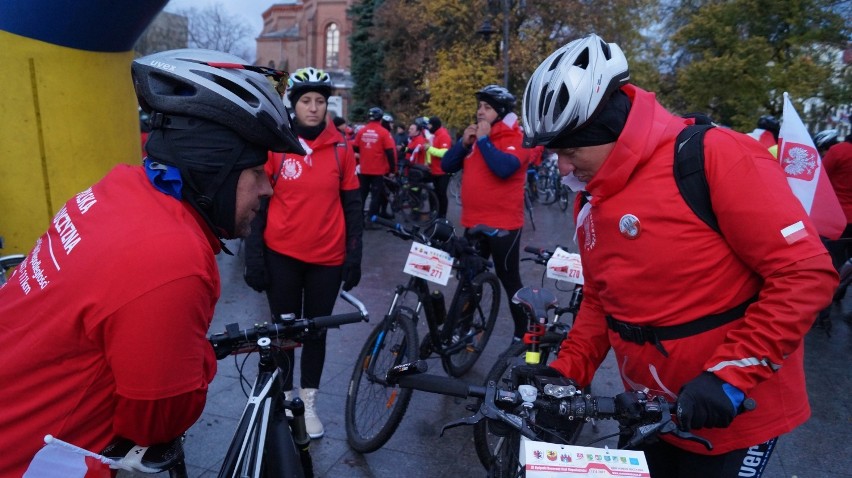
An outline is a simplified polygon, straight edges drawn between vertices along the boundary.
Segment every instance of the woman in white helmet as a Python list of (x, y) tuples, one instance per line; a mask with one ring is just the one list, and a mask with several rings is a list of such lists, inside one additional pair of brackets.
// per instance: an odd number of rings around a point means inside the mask
[[(362, 229), (361, 204), (354, 151), (328, 116), (328, 99), (332, 91), (331, 77), (322, 70), (310, 67), (297, 70), (289, 78), (288, 97), (295, 113), (293, 129), (307, 154), (271, 154), (265, 168), (273, 188), (263, 235), (265, 267), (246, 268), (247, 284), (259, 291), (266, 290), (272, 316), (290, 313), (309, 318), (331, 314), (341, 285), (347, 291), (356, 286), (360, 279)], [(303, 341), (300, 363), (300, 397), (304, 403), (306, 428), (311, 438), (323, 437), (324, 428), (317, 412), (317, 395), (326, 355), (326, 332), (322, 331)], [(289, 400), (293, 397), (293, 373), (284, 378), (285, 397)], [(287, 350), (290, 363), (296, 363), (293, 351)]]
[[(578, 211), (577, 241), (582, 257), (585, 283), (583, 305), (552, 369), (586, 386), (611, 347), (614, 351), (626, 389), (646, 389), (676, 403), (680, 433), (690, 430), (713, 443), (712, 451), (697, 442), (668, 434), (658, 443), (643, 446), (653, 477), (735, 477), (743, 470), (759, 477), (778, 437), (804, 422), (810, 414), (803, 372), (803, 338), (817, 314), (829, 302), (838, 278), (810, 220), (792, 193), (778, 164), (765, 148), (743, 134), (715, 127), (704, 135), (704, 172), (721, 233), (710, 228), (687, 206), (674, 180), (675, 137), (692, 121), (667, 112), (650, 93), (629, 83), (628, 64), (621, 48), (593, 34), (566, 44), (548, 57), (531, 76), (524, 95), (523, 121), (527, 146), (543, 145), (558, 155), (560, 172), (585, 192)], [(756, 409), (742, 414), (742, 404), (757, 402)]]

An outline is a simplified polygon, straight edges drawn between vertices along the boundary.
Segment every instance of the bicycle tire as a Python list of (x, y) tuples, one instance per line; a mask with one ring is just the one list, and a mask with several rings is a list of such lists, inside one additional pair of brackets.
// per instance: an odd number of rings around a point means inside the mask
[(438, 216), (438, 199), (437, 195), (430, 187), (420, 184), (413, 187), (407, 190), (406, 195), (401, 201), (400, 210), (403, 216), (403, 222), (421, 226), (428, 224)]
[[(447, 373), (453, 377), (460, 377), (469, 371), (477, 361), (488, 342), (495, 326), (500, 304), (501, 294), (501, 288), (498, 278), (492, 273), (486, 272), (478, 275), (472, 280), (472, 286), (476, 298), (472, 304), (463, 297), (454, 298), (450, 313), (444, 326), (451, 335), (451, 344), (464, 340), (469, 341), (468, 345), (452, 355), (442, 355), (442, 365)], [(469, 310), (464, 310), (465, 306), (472, 306)]]
[(18, 254), (9, 255), (0, 257), (0, 285), (4, 284), (8, 279), (17, 266), (25, 260), (26, 256)]
[(566, 186), (560, 183), (560, 192), (559, 203), (561, 211), (567, 211), (570, 203), (571, 197), (571, 190)]
[(534, 232), (536, 229), (534, 218), (532, 201), (530, 200), (528, 195), (524, 194), (524, 205), (529, 217), (530, 223)]
[[(518, 461), (520, 434), (511, 429), (493, 430), (492, 427), (499, 428), (501, 424), (491, 422), (487, 420), (482, 420), (475, 425), (473, 430), (475, 451), (481, 463), (489, 472), (489, 476), (519, 476), (520, 469)], [(500, 356), (486, 377), (485, 383), (492, 381), (499, 384), (508, 376), (508, 371), (515, 365), (525, 363), (526, 344), (520, 342), (512, 345), (504, 352)], [(567, 440), (569, 444), (576, 444), (585, 423), (582, 419), (571, 422), (572, 427), (568, 428)], [(557, 355), (556, 351), (560, 344), (558, 342), (541, 347), (541, 364), (547, 364), (550, 359), (555, 359)], [(590, 393), (588, 386), (585, 392)]]
[(380, 374), (382, 379), (391, 367), (414, 360), (417, 349), (417, 335), (412, 310), (406, 307), (398, 307), (391, 315), (376, 326), (365, 343), (358, 357), (348, 388), (345, 406), (345, 422), (347, 441), (352, 449), (361, 453), (369, 453), (382, 447), (391, 437), (400, 423), (407, 409), (413, 390), (397, 387), (388, 387), (383, 384), (372, 381), (369, 376), (371, 362), (374, 374)]

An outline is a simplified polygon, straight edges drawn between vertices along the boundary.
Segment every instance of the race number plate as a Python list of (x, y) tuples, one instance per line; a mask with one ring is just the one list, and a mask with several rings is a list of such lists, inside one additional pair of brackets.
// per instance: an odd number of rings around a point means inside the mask
[(526, 478), (583, 478), (630, 477), (651, 478), (644, 454), (640, 451), (636, 451), (563, 445), (528, 440), (524, 438), (521, 442), (519, 458), (525, 466)]
[(412, 245), (403, 272), (441, 285), (447, 285), (452, 271), (453, 258), (447, 253), (438, 249), (414, 242)]
[(547, 264), (546, 276), (550, 278), (582, 285), (584, 282), (580, 255), (575, 253), (570, 253), (558, 247)]

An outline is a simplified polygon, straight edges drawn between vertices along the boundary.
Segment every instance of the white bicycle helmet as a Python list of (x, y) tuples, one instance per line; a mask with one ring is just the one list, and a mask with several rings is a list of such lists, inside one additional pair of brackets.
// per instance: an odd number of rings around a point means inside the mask
[(275, 151), (304, 153), (292, 129), (288, 113), (275, 90), (265, 74), (276, 76), (285, 72), (248, 65), (239, 57), (218, 51), (198, 49), (180, 49), (161, 52), (136, 59), (131, 66), (131, 72), (139, 104), (146, 113), (156, 112), (165, 115), (199, 118), (220, 124), (230, 129), (249, 142)]
[(321, 94), (327, 98), (331, 95), (332, 89), (332, 82), (329, 74), (320, 69), (312, 67), (307, 67), (296, 70), (290, 77), (288, 81), (289, 99), (292, 102), (304, 93), (310, 91), (315, 91)]
[(817, 133), (813, 138), (814, 143), (818, 150), (821, 150), (829, 148), (835, 144), (839, 143), (838, 136), (838, 129), (827, 129)]
[(557, 136), (580, 129), (595, 117), (605, 102), (613, 92), (629, 81), (628, 63), (620, 47), (614, 43), (608, 43), (593, 33), (585, 37), (573, 41), (559, 48), (540, 64), (530, 78), (525, 91), (523, 105), (523, 126), (525, 135), (524, 146), (546, 145)]

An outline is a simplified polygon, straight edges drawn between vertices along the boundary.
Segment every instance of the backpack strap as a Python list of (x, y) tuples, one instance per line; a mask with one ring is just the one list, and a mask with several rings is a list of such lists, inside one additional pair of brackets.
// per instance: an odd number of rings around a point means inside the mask
[(715, 126), (711, 124), (696, 124), (685, 127), (678, 135), (675, 144), (674, 175), (675, 181), (682, 196), (687, 204), (700, 219), (716, 232), (720, 232), (717, 219), (712, 209), (709, 187), (704, 170), (704, 137), (707, 130)]
[(343, 148), (344, 152), (348, 149), (347, 146), (347, 140), (345, 134), (341, 134), (343, 141), (337, 143), (334, 149), (334, 154), (338, 169), (339, 173), (339, 179), (342, 184), (343, 181), (343, 172), (338, 153), (338, 148)]

